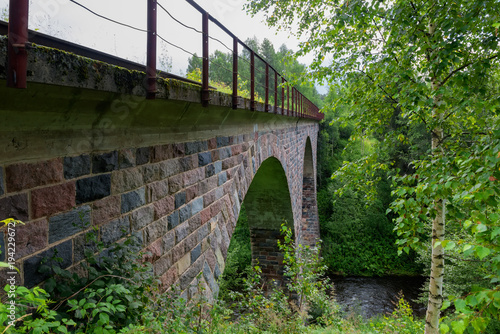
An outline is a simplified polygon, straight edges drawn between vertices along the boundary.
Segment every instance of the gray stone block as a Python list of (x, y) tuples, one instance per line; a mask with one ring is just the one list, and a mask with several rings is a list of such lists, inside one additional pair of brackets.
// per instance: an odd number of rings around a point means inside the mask
[(174, 228), (179, 225), (180, 221), (179, 220), (179, 210), (175, 211), (171, 214), (169, 215), (167, 219), (168, 221), (168, 229), (170, 230)]
[(220, 186), (224, 184), (227, 180), (227, 175), (226, 171), (223, 172), (218, 175), (218, 186)]
[(187, 237), (189, 234), (189, 225), (186, 223), (178, 226), (175, 231), (176, 239), (176, 244), (177, 244)]
[(219, 292), (219, 288), (217, 283), (215, 282), (214, 277), (207, 262), (204, 262), (203, 269), (203, 275), (211, 290), (214, 296), (217, 296)]
[(200, 257), (201, 253), (201, 244), (198, 244), (191, 252), (190, 257), (191, 255), (191, 264), (192, 264)]
[(112, 171), (118, 169), (118, 152), (116, 151), (95, 155), (92, 156), (92, 173), (103, 173)]
[(178, 159), (179, 163), (180, 171), (183, 172), (188, 171), (196, 167), (193, 164), (193, 157), (191, 156), (186, 156), (188, 157), (183, 157)]
[(146, 244), (149, 244), (165, 235), (167, 231), (167, 226), (166, 222), (162, 219), (151, 224), (144, 229), (144, 233)]
[(118, 219), (114, 220), (102, 226), (100, 230), (101, 234), (101, 240), (105, 245), (109, 245), (115, 242), (129, 234), (130, 230), (129, 217), (125, 217)]
[(218, 187), (215, 191), (216, 200), (217, 199), (219, 199), (223, 197), (224, 195), (224, 191), (223, 187)]
[(199, 167), (205, 166), (211, 163), (212, 161), (212, 157), (210, 152), (204, 152), (198, 154), (198, 163)]
[(121, 169), (127, 168), (135, 166), (135, 154), (134, 150), (130, 149), (123, 149), (125, 150), (120, 150), (118, 160), (120, 170)]
[(89, 174), (91, 169), (91, 160), (89, 155), (81, 155), (74, 157), (65, 157), (63, 161), (63, 165), (64, 175), (65, 179), (70, 179), (79, 177), (85, 175)]
[(175, 245), (175, 234), (173, 230), (165, 235), (164, 235), (162, 239), (162, 247), (166, 253), (167, 252), (170, 251)]
[(223, 160), (232, 156), (231, 148), (229, 147), (225, 147), (227, 148), (221, 148), (219, 151), (219, 156), (221, 160)]
[(170, 176), (178, 174), (180, 172), (181, 168), (179, 159), (169, 159), (171, 160), (167, 160), (160, 163), (160, 176), (162, 179), (170, 177)]
[(20, 220), (24, 222), (29, 219), (29, 212), (28, 197), (27, 193), (22, 193), (24, 194), (19, 194), (10, 196), (0, 199), (0, 220), (11, 218)]
[(193, 216), (202, 211), (203, 209), (203, 197), (198, 197), (189, 204), (191, 207), (191, 216)]
[(75, 209), (69, 212), (64, 213), (54, 216), (49, 219), (49, 243), (53, 243), (78, 233), (82, 231), (87, 228), (90, 224), (91, 220), (90, 215), (91, 211), (90, 207), (86, 205)]
[(74, 239), (74, 262), (77, 263), (86, 258), (86, 253), (92, 252), (92, 254), (96, 253), (98, 249), (96, 241), (97, 239), (97, 231), (92, 231), (85, 233), (78, 236)]
[(214, 164), (210, 164), (205, 167), (205, 177), (208, 178), (214, 175), (215, 175), (215, 168)]
[(80, 204), (89, 202), (97, 200), (105, 197), (110, 195), (111, 191), (111, 174), (102, 174), (104, 175), (99, 175), (82, 179), (76, 181), (76, 204)]
[(130, 215), (130, 220), (132, 231), (137, 231), (143, 228), (152, 222), (153, 222), (154, 218), (154, 208), (150, 206), (149, 206), (138, 209), (131, 214)]
[[(23, 266), (24, 276), (24, 287), (31, 288), (40, 283), (49, 277), (48, 273), (43, 274), (38, 271), (43, 260), (44, 264), (50, 266), (58, 266), (64, 269), (68, 267), (72, 264), (72, 260), (73, 250), (72, 241), (68, 240), (43, 252), (24, 260)], [(57, 261), (53, 258), (59, 258), (63, 261)]]
[(142, 173), (143, 175), (144, 183), (149, 183), (153, 182), (158, 181), (161, 179), (160, 174), (160, 165), (158, 164), (149, 164), (142, 167)]
[(215, 174), (219, 174), (222, 170), (222, 161), (217, 161), (214, 163), (215, 173)]
[(144, 242), (143, 231), (138, 231), (132, 234), (133, 240), (136, 245), (133, 246), (136, 246), (138, 251), (139, 251), (143, 248)]
[(180, 278), (179, 281), (181, 290), (185, 290), (201, 271), (203, 266), (202, 258), (200, 258), (200, 259), (190, 266)]
[(208, 150), (208, 142), (206, 141), (199, 141), (197, 142), (191, 142), (185, 143), (185, 154), (188, 155), (194, 154), (200, 152), (202, 152)]
[(180, 192), (175, 195), (175, 209), (177, 209), (186, 203), (186, 193), (184, 192)]
[(146, 204), (145, 195), (145, 188), (143, 187), (134, 191), (126, 193), (121, 195), (121, 213), (126, 213)]
[(179, 218), (180, 222), (183, 222), (187, 220), (191, 217), (191, 209), (190, 205), (185, 205), (179, 209)]
[(202, 240), (206, 238), (209, 234), (209, 225), (208, 223), (204, 223), (206, 224), (202, 225), (198, 231), (198, 240)]
[(137, 148), (136, 151), (136, 165), (142, 165), (148, 163), (150, 159), (150, 148), (148, 147), (144, 147), (142, 148)]
[(221, 147), (229, 145), (229, 137), (218, 137), (216, 138), (217, 144), (218, 149), (220, 147)]
[(216, 280), (220, 277), (221, 273), (220, 269), (217, 262), (215, 263), (214, 272), (214, 276)]

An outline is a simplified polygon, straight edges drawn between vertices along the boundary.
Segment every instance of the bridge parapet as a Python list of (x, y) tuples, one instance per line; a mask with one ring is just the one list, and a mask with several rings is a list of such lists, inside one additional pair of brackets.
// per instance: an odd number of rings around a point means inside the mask
[[(146, 66), (134, 63), (49, 36), (32, 31), (28, 31), (29, 0), (11, 0), (10, 5), (8, 30), (5, 22), (0, 22), (0, 34), (8, 34), (8, 42), (7, 49), (9, 55), (6, 68), (7, 83), (9, 87), (26, 88), (29, 74), (28, 65), (28, 51), (34, 42), (41, 45), (52, 46), (95, 59), (99, 59), (125, 66), (130, 69), (139, 69), (145, 72), (146, 77), (143, 83), (147, 99), (155, 99), (162, 90), (157, 80), (159, 76), (181, 79), (177, 76), (159, 71), (156, 66), (157, 56), (157, 38), (161, 39), (169, 45), (188, 52), (181, 47), (170, 42), (161, 36), (157, 30), (157, 17), (159, 7), (176, 21), (186, 28), (192, 29), (201, 35), (202, 43), (202, 65), (201, 91), (200, 98), (204, 107), (214, 103), (211, 92), (209, 73), (210, 60), (209, 51), (209, 41), (216, 41), (228, 49), (230, 48), (218, 39), (211, 36), (209, 32), (209, 21), (217, 26), (233, 40), (232, 97), (231, 104), (234, 109), (239, 108), (242, 100), (238, 95), (239, 63), (238, 47), (242, 46), (249, 54), (250, 76), (250, 89), (249, 106), (250, 110), (258, 110), (255, 92), (257, 83), (265, 88), (264, 112), (281, 110), (282, 115), (321, 120), (323, 116), (317, 107), (309, 100), (295, 87), (289, 85), (286, 79), (262, 57), (237, 37), (219, 21), (213, 17), (193, 0), (185, 0), (201, 14), (202, 24), (202, 31), (184, 24), (171, 15), (168, 10), (155, 0), (147, 0), (147, 29), (138, 28), (111, 19), (99, 14), (76, 1), (70, 3), (81, 7), (94, 15), (117, 24), (141, 31), (147, 34)], [(263, 62), (265, 69), (265, 79), (263, 83), (256, 82), (256, 58)], [(273, 94), (274, 102), (269, 99)], [(274, 87), (271, 92), (270, 86)]]

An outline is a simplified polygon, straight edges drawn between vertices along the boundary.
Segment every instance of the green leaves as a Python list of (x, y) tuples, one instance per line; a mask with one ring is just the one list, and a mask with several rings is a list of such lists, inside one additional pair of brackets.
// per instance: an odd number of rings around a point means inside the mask
[[(481, 289), (498, 290), (500, 215), (500, 145), (498, 134), (500, 122), (498, 113), (500, 88), (498, 0), (411, 3), (407, 1), (378, 2), (293, 0), (289, 1), (251, 0), (247, 8), (254, 13), (261, 10), (268, 10), (271, 24), (292, 29), (291, 21), (298, 24), (297, 34), (309, 42), (296, 55), (312, 52), (320, 58), (327, 55), (333, 61), (328, 64), (314, 63), (310, 70), (338, 84), (339, 93), (332, 105), (333, 112), (349, 111), (346, 118), (354, 128), (353, 138), (377, 138), (372, 150), (342, 165), (333, 176), (345, 185), (337, 191), (338, 196), (355, 190), (370, 199), (381, 174), (378, 170), (385, 167), (393, 177), (393, 201), (387, 214), (394, 215), (394, 221), (399, 240), (397, 244), (401, 254), (412, 249), (424, 251), (430, 238), (432, 222), (446, 225), (446, 235), (438, 234), (434, 248), (443, 247), (449, 262), (459, 267), (461, 261), (473, 264), (477, 271), (474, 281)], [(469, 292), (474, 298), (456, 300), (461, 318), (441, 327), (444, 332), (452, 330), (458, 333), (470, 330), (479, 331), (484, 327), (486, 314), (498, 318), (498, 311), (491, 309), (494, 297), (477, 290)], [(329, 14), (328, 20), (315, 21), (313, 17), (324, 18), (324, 12)], [(436, 221), (443, 206), (445, 219)], [(427, 150), (432, 140), (432, 151)]]

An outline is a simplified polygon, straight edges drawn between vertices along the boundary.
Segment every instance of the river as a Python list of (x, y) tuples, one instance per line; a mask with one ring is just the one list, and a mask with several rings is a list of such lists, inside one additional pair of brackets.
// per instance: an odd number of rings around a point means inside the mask
[(426, 314), (424, 305), (414, 303), (413, 300), (419, 296), (420, 288), (425, 282), (425, 278), (419, 277), (392, 276), (390, 277), (351, 277), (331, 276), (334, 286), (335, 299), (342, 306), (345, 312), (354, 312), (362, 315), (363, 317), (368, 318), (381, 314), (391, 313), (395, 307), (394, 303), (397, 302), (399, 292), (402, 291), (405, 299), (410, 302), (415, 316), (422, 317)]

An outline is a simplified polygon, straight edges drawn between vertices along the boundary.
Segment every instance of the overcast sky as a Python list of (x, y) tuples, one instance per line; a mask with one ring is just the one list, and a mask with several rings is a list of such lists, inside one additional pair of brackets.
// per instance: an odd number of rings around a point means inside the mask
[[(145, 63), (146, 55), (146, 33), (134, 30), (105, 20), (94, 15), (83, 8), (67, 0), (31, 0), (29, 27), (51, 35), (141, 63)], [(264, 23), (263, 15), (251, 17), (243, 11), (244, 0), (197, 0), (197, 3), (211, 14), (242, 40), (256, 36), (261, 42), (265, 37), (272, 41), (276, 49), (283, 43), (290, 49), (297, 50), (298, 41), (283, 32), (278, 34)], [(75, 0), (99, 14), (114, 20), (142, 29), (146, 29), (146, 0)], [(158, 7), (158, 34), (168, 41), (181, 47), (187, 51), (201, 55), (201, 34), (184, 27), (176, 22), (162, 9)], [(201, 31), (201, 14), (184, 0), (157, 0), (170, 14), (183, 23)], [(158, 52), (163, 55), (168, 54), (172, 61), (172, 73), (185, 75), (189, 54), (158, 40)], [(214, 25), (210, 23), (209, 34), (232, 48), (232, 39)], [(210, 40), (210, 54), (216, 49), (226, 52), (230, 51), (216, 41)], [(0, 0), (0, 8), (7, 7), (9, 0)], [(306, 63), (309, 59), (305, 58), (300, 61)]]

